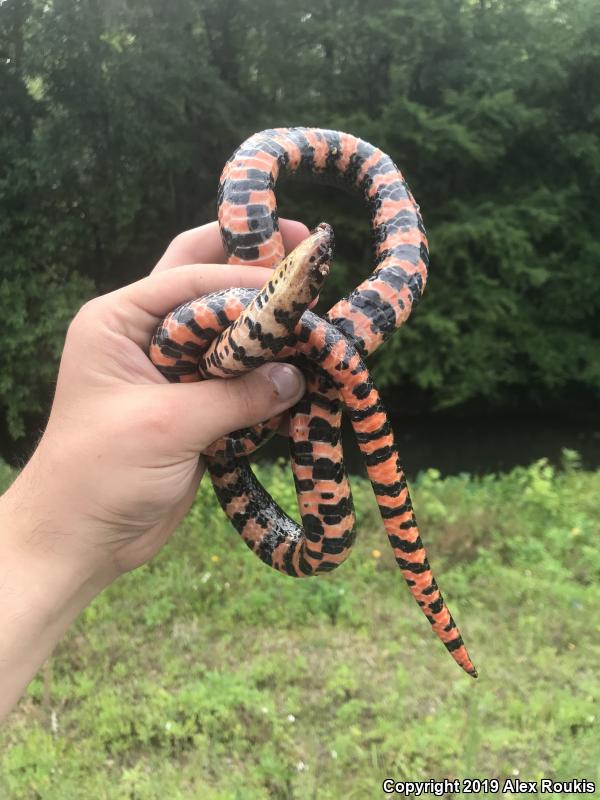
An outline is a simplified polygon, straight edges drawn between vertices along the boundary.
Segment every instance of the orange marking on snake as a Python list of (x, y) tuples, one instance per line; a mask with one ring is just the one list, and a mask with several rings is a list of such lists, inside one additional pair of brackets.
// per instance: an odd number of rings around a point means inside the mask
[[(261, 445), (277, 423), (276, 419), (224, 438), (207, 449), (207, 464), (221, 505), (248, 546), (268, 565), (294, 577), (312, 576), (339, 566), (350, 553), (355, 536), (351, 494), (344, 468), (340, 437), (341, 409), (349, 413), (394, 555), (414, 597), (456, 662), (471, 675), (477, 675), (431, 572), (417, 526), (406, 481), (387, 416), (363, 360), (378, 347), (408, 318), (427, 281), (427, 241), (418, 207), (398, 168), (384, 152), (346, 133), (318, 129), (292, 128), (260, 132), (243, 143), (223, 169), (219, 187), (219, 223), (229, 263), (277, 267), (272, 279), (262, 291), (235, 289), (219, 292), (175, 310), (158, 328), (149, 353), (169, 380), (187, 381), (209, 376), (235, 375), (267, 360), (295, 358), (307, 375), (307, 394), (290, 414), (291, 456), (302, 526), (287, 517), (253, 476), (245, 456)], [(321, 318), (307, 310), (327, 271), (333, 235), (323, 224), (278, 267), (284, 255), (273, 185), (282, 170), (291, 174), (304, 170), (318, 177), (340, 177), (360, 191), (370, 207), (377, 262), (372, 275)], [(196, 375), (189, 371), (197, 358)]]

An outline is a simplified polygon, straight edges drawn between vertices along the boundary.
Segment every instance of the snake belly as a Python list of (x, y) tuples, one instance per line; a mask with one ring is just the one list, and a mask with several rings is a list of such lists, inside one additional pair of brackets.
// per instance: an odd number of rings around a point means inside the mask
[[(308, 128), (280, 128), (257, 133), (243, 143), (225, 165), (218, 190), (218, 219), (228, 263), (278, 267), (263, 290), (235, 289), (218, 292), (180, 306), (159, 324), (150, 348), (150, 358), (171, 382), (236, 376), (272, 359), (296, 363), (306, 375), (307, 393), (290, 413), (290, 453), (302, 526), (286, 515), (255, 477), (246, 458), (279, 428), (279, 417), (216, 441), (205, 453), (212, 482), (222, 508), (249, 547), (268, 565), (296, 578), (332, 571), (348, 557), (355, 539), (355, 519), (351, 492), (344, 465), (340, 434), (342, 410), (350, 417), (395, 559), (414, 598), (455, 661), (474, 678), (478, 675), (431, 571), (416, 521), (408, 488), (388, 417), (364, 362), (407, 319), (423, 291), (427, 277), (428, 257), (427, 240), (419, 209), (401, 173), (389, 156), (369, 143), (343, 132)], [(334, 233), (323, 223), (285, 259), (274, 190), (279, 173), (299, 173), (345, 185), (363, 196), (370, 211), (375, 258), (372, 274), (321, 318), (308, 309), (328, 271)]]

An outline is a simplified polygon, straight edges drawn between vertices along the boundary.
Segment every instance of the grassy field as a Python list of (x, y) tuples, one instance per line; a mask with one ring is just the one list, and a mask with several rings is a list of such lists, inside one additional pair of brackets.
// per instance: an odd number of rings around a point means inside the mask
[[(154, 562), (117, 582), (86, 610), (0, 733), (0, 797), (10, 800), (180, 800), (260, 800), (264, 798), (331, 800), (383, 797), (382, 780), (513, 777), (525, 780), (586, 778), (600, 784), (600, 615), (600, 552), (598, 547), (600, 474), (579, 470), (575, 454), (566, 452), (564, 468), (557, 471), (543, 461), (502, 476), (441, 478), (434, 469), (420, 476), (413, 488), (416, 511), (434, 569), (481, 676), (476, 682), (461, 673), (429, 629), (396, 568), (366, 481), (354, 479), (360, 534), (351, 559), (330, 576), (299, 581), (275, 573), (254, 557), (224, 520), (207, 483), (175, 537)], [(286, 472), (277, 466), (259, 470), (265, 483), (290, 511), (295, 497)]]

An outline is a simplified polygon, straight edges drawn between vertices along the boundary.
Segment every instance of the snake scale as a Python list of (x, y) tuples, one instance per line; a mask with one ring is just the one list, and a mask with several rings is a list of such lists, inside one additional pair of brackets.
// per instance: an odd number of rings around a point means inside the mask
[[(228, 263), (275, 267), (272, 277), (262, 291), (231, 288), (188, 302), (171, 312), (158, 326), (150, 347), (150, 358), (170, 381), (194, 381), (209, 377), (235, 377), (269, 360), (287, 360), (301, 367), (307, 379), (307, 392), (290, 414), (290, 451), (302, 527), (285, 514), (256, 479), (245, 457), (270, 437), (280, 424), (279, 417), (216, 441), (205, 453), (209, 472), (220, 504), (245, 542), (265, 563), (290, 576), (303, 577), (333, 570), (348, 557), (356, 536), (352, 496), (344, 466), (340, 432), (342, 410), (349, 414), (394, 556), (415, 600), (456, 662), (473, 677), (478, 676), (431, 571), (419, 533), (407, 485), (387, 415), (364, 362), (407, 318), (423, 291), (427, 277), (428, 257), (427, 240), (419, 209), (399, 169), (388, 155), (365, 141), (343, 132), (310, 128), (280, 128), (254, 134), (239, 147), (224, 167), (218, 190), (218, 219)], [(370, 211), (375, 253), (373, 273), (322, 317), (309, 310), (328, 271), (333, 245), (333, 230), (323, 222), (285, 259), (274, 190), (279, 173), (302, 173), (343, 184), (362, 195)]]

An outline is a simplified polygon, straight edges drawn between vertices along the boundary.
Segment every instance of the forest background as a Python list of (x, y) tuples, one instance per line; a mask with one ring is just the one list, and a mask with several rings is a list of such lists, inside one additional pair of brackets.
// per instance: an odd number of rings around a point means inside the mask
[[(215, 218), (217, 181), (223, 165), (236, 146), (255, 130), (282, 125), (311, 125), (351, 131), (389, 152), (405, 174), (424, 216), (431, 248), (430, 280), (424, 299), (407, 326), (373, 358), (374, 375), (393, 411), (488, 416), (535, 414), (590, 417), (600, 399), (600, 216), (596, 210), (600, 184), (600, 5), (594, 0), (251, 0), (51, 0), (4, 0), (0, 5), (0, 297), (4, 331), (0, 360), (0, 455), (14, 462), (28, 453), (47, 414), (66, 325), (84, 300), (146, 275), (174, 234)], [(370, 271), (368, 216), (358, 199), (329, 188), (291, 182), (279, 188), (280, 212), (314, 225), (324, 218), (335, 227), (337, 247), (333, 273), (324, 296), (323, 309)]]
[[(297, 582), (262, 565), (237, 538), (206, 482), (174, 537), (153, 562), (120, 579), (87, 608), (30, 686), (0, 736), (0, 796), (9, 800), (265, 800), (360, 800), (383, 797), (382, 780), (470, 779), (600, 781), (600, 554), (598, 402), (600, 398), (600, 2), (592, 0), (0, 0), (0, 492), (10, 484), (40, 435), (50, 405), (65, 329), (82, 302), (147, 274), (175, 234), (215, 218), (217, 182), (224, 162), (247, 135), (266, 127), (304, 125), (342, 129), (364, 137), (393, 155), (422, 209), (432, 250), (428, 290), (409, 321), (373, 358), (374, 374), (395, 417), (420, 527), (438, 580), (480, 674), (476, 682), (456, 669), (402, 584), (367, 480), (352, 477), (359, 535), (352, 558), (330, 575)], [(281, 213), (313, 225), (324, 219), (335, 227), (337, 250), (323, 308), (369, 273), (368, 215), (355, 196), (291, 181), (277, 186)], [(287, 467), (262, 460), (255, 470), (289, 515), (298, 516)], [(527, 442), (543, 417), (553, 423), (534, 457)], [(513, 442), (507, 469), (494, 466), (503, 439)], [(498, 797), (490, 783), (475, 785), (475, 797)], [(581, 796), (567, 787), (560, 798)], [(430, 447), (416, 459), (418, 442)]]

